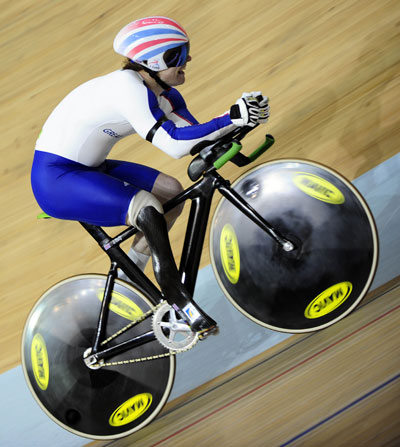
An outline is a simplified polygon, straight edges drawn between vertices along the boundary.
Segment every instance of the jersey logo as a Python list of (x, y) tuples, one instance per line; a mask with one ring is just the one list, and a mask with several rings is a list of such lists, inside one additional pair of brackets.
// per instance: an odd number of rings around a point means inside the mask
[(117, 138), (121, 137), (120, 136), (120, 135), (111, 129), (106, 128), (108, 129), (103, 129), (103, 132), (107, 134), (112, 137)]

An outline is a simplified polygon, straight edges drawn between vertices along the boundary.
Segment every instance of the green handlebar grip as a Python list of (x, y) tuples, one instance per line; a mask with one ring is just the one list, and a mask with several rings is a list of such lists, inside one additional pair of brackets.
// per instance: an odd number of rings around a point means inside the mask
[(255, 160), (274, 144), (275, 140), (273, 136), (271, 135), (266, 135), (266, 141), (258, 148), (251, 154), (248, 157), (252, 163)]
[(217, 169), (219, 169), (226, 163), (231, 159), (242, 149), (242, 145), (240, 143), (234, 142), (233, 141), (231, 148), (224, 154), (213, 163), (213, 166)]

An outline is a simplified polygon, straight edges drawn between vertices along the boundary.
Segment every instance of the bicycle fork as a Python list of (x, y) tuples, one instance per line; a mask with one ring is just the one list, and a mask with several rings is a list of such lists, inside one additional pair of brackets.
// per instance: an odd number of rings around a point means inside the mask
[(270, 236), (281, 246), (284, 251), (289, 252), (293, 251), (296, 248), (294, 244), (282, 235), (268, 222), (244, 199), (230, 186), (230, 182), (224, 179), (218, 174), (214, 173), (214, 177), (218, 176), (218, 186), (217, 188), (224, 197), (241, 211)]

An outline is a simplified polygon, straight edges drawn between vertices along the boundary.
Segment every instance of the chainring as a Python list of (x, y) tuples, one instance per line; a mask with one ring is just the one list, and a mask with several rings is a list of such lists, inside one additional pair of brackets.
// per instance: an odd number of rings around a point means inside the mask
[(199, 333), (193, 332), (189, 325), (185, 322), (167, 302), (163, 302), (154, 313), (152, 323), (154, 333), (159, 343), (171, 351), (176, 352), (182, 352), (190, 349), (199, 341)]

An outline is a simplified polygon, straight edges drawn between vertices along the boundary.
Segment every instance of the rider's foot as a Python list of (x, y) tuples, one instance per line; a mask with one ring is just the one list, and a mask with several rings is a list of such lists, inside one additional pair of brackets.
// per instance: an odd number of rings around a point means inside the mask
[(215, 320), (214, 320), (203, 311), (192, 301), (190, 301), (184, 306), (182, 308), (176, 304), (172, 304), (172, 306), (175, 310), (190, 326), (193, 331), (202, 334), (208, 334), (217, 330), (217, 324)]

